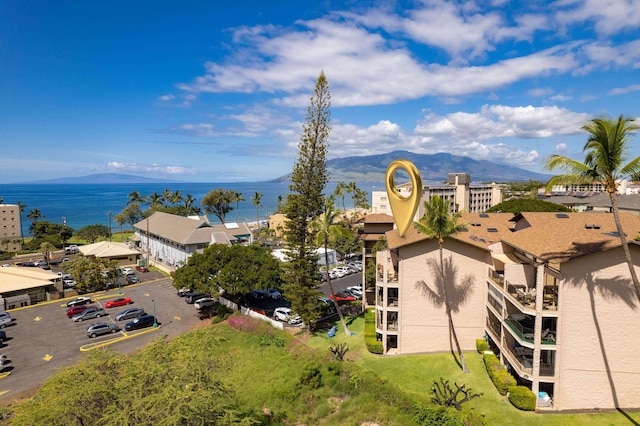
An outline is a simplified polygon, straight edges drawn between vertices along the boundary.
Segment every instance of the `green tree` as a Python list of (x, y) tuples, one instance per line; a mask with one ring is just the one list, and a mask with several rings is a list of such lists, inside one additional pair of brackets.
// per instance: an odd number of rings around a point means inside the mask
[(443, 251), (443, 245), (446, 238), (462, 230), (463, 226), (457, 223), (461, 216), (461, 211), (451, 216), (448, 209), (448, 203), (442, 198), (438, 196), (432, 196), (429, 202), (424, 202), (425, 211), (423, 217), (416, 224), (417, 229), (422, 233), (430, 237), (438, 240), (440, 262), (437, 268), (440, 276), (442, 294), (442, 298), (449, 324), (449, 329), (455, 343), (463, 372), (468, 372), (457, 336), (452, 317), (452, 307), (448, 291), (447, 281), (445, 275), (445, 268)]
[(316, 83), (314, 93), (311, 97), (298, 149), (298, 156), (293, 169), (287, 202), (284, 212), (288, 219), (285, 232), (287, 245), (291, 258), (286, 264), (285, 281), (285, 291), (294, 311), (298, 313), (306, 324), (310, 324), (318, 317), (317, 304), (319, 277), (317, 273), (317, 259), (313, 235), (309, 227), (309, 222), (323, 211), (324, 197), (323, 193), (327, 185), (326, 155), (330, 130), (330, 95), (325, 74), (321, 72)]
[(102, 272), (104, 268), (101, 263), (92, 260), (81, 255), (76, 255), (72, 260), (63, 263), (63, 270), (68, 273), (69, 273), (76, 279), (77, 283), (76, 289), (81, 293), (86, 293), (87, 291), (104, 289), (107, 278)]
[(526, 198), (514, 198), (502, 202), (492, 207), (487, 210), (488, 213), (499, 212), (521, 213), (522, 212), (569, 212), (571, 209), (563, 205), (536, 199)]
[(187, 194), (187, 196), (183, 198), (184, 215), (186, 216), (195, 215), (199, 215), (201, 212), (200, 208), (196, 206), (194, 206), (194, 202), (196, 201), (192, 194)]
[(17, 202), (20, 218), (20, 229), (22, 241), (24, 243), (23, 223), (22, 219), (22, 215), (27, 205), (23, 203), (20, 201)]
[(100, 224), (94, 224), (85, 226), (76, 231), (75, 236), (82, 239), (89, 241), (89, 243), (93, 243), (100, 238), (109, 238), (110, 231), (108, 227), (104, 225)]
[(235, 208), (236, 212), (235, 219), (236, 223), (238, 220), (238, 205), (240, 201), (245, 201), (245, 199), (242, 194), (232, 189), (231, 194), (231, 202), (235, 204)]
[(201, 203), (204, 208), (206, 213), (215, 215), (221, 222), (223, 225), (225, 222), (225, 215), (234, 209), (230, 205), (232, 198), (232, 191), (221, 188), (212, 190), (203, 197)]
[(129, 203), (123, 210), (120, 214), (126, 219), (125, 221), (132, 227), (136, 223), (142, 220), (144, 216), (139, 203)]
[(119, 213), (114, 216), (114, 219), (116, 223), (120, 226), (120, 230), (121, 242), (123, 241), (123, 225), (127, 222), (127, 218), (123, 213)]
[(545, 166), (548, 170), (562, 169), (567, 173), (552, 177), (546, 186), (550, 188), (556, 184), (571, 183), (582, 183), (599, 182), (603, 184), (610, 198), (615, 223), (638, 300), (640, 300), (640, 286), (626, 238), (620, 219), (616, 195), (620, 179), (633, 177), (640, 173), (640, 157), (636, 157), (628, 161), (628, 156), (631, 149), (630, 144), (630, 135), (639, 128), (632, 118), (626, 118), (620, 115), (616, 121), (609, 118), (594, 118), (587, 123), (581, 128), (589, 133), (588, 139), (583, 149), (586, 155), (583, 163), (561, 155), (552, 155), (547, 160)]
[(315, 234), (315, 244), (324, 248), (325, 254), (325, 269), (328, 283), (333, 303), (343, 327), (344, 331), (347, 336), (351, 335), (339, 306), (335, 298), (335, 294), (329, 272), (329, 260), (328, 251), (330, 241), (334, 241), (339, 237), (346, 237), (351, 236), (351, 232), (340, 223), (336, 223), (336, 219), (341, 212), (334, 210), (334, 202), (331, 196), (325, 202), (325, 206), (323, 215), (315, 217), (310, 224), (312, 230)]
[(251, 203), (255, 206), (256, 210), (256, 225), (259, 232), (260, 227), (259, 216), (259, 207), (263, 205), (261, 204), (262, 194), (259, 192), (255, 192), (253, 196), (250, 197)]
[[(38, 219), (41, 219), (45, 217), (39, 209), (35, 208), (31, 210), (27, 216), (27, 218), (31, 220), (32, 221), (31, 230), (34, 228), (36, 223), (37, 223)], [(33, 235), (33, 231), (32, 230), (32, 235)]]
[(136, 204), (139, 206), (141, 204), (146, 203), (146, 197), (140, 194), (140, 192), (136, 190), (135, 190), (128, 194), (129, 201), (128, 199), (127, 205)]
[(183, 197), (180, 191), (178, 189), (171, 194), (170, 201), (173, 205), (177, 205), (181, 203), (183, 201)]
[(346, 215), (345, 198), (346, 193), (348, 190), (348, 186), (345, 182), (339, 181), (334, 191), (334, 195), (341, 198), (342, 204), (342, 210)]
[(186, 264), (175, 271), (173, 276), (175, 288), (187, 287), (195, 291), (203, 291), (215, 295), (221, 287), (227, 293), (233, 296), (239, 296), (256, 289), (263, 288), (281, 288), (281, 263), (272, 255), (270, 250), (255, 244), (251, 245), (234, 245), (212, 244), (201, 253), (194, 253), (188, 260)]
[(161, 195), (156, 192), (153, 192), (147, 197), (146, 198), (149, 208), (157, 212), (159, 208), (163, 206), (162, 197)]

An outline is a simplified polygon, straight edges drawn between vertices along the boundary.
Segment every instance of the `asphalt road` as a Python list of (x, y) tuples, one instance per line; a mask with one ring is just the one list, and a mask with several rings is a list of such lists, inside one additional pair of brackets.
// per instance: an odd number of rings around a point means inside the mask
[[(0, 349), (0, 353), (6, 355), (11, 362), (4, 371), (11, 371), (10, 375), (0, 379), (0, 401), (4, 400), (44, 382), (51, 375), (61, 368), (74, 364), (88, 353), (80, 348), (90, 343), (107, 341), (111, 339), (124, 336), (123, 332), (101, 336), (91, 339), (86, 336), (86, 328), (93, 322), (116, 322), (114, 316), (127, 307), (111, 308), (107, 310), (108, 316), (81, 322), (74, 322), (66, 316), (66, 302), (69, 298), (9, 311), (15, 320), (13, 325), (4, 329), (9, 339)], [(128, 338), (107, 346), (123, 353), (128, 353), (145, 345), (156, 338), (165, 335), (171, 338), (193, 329), (200, 321), (193, 306), (185, 303), (183, 298), (178, 297), (169, 277), (157, 280), (147, 281), (121, 289), (125, 297), (131, 297), (134, 302), (130, 307), (143, 307), (148, 314), (155, 313), (160, 326), (156, 329), (145, 333), (127, 332)], [(112, 291), (97, 293), (97, 300), (93, 305), (103, 306), (106, 301), (121, 297), (116, 289)], [(127, 321), (121, 321), (117, 323), (122, 329)], [(137, 274), (144, 280), (146, 274)]]

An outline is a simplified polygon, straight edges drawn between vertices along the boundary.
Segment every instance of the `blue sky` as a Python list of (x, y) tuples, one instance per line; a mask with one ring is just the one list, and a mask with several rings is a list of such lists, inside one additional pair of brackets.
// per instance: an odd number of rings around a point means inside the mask
[[(114, 172), (197, 182), (265, 181), (291, 172), (309, 99), (321, 69), (326, 73), (332, 98), (329, 158), (378, 154), (400, 149), (420, 153), (448, 152), (539, 171), (548, 154), (559, 153), (581, 160), (586, 137), (579, 127), (595, 116), (640, 116), (640, 0), (476, 1), (246, 1), (66, 1), (2, 0), (0, 8), (0, 183)], [(640, 155), (640, 137), (635, 137), (633, 156)]]

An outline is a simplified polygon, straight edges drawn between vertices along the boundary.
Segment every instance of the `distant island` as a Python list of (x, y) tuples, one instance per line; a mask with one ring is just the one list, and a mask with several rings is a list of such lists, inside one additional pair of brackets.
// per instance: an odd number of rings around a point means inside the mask
[(165, 183), (183, 183), (183, 181), (155, 178), (149, 178), (135, 175), (112, 173), (103, 173), (99, 174), (94, 174), (76, 177), (64, 177), (46, 180), (42, 180), (26, 182), (23, 184), (121, 184)]

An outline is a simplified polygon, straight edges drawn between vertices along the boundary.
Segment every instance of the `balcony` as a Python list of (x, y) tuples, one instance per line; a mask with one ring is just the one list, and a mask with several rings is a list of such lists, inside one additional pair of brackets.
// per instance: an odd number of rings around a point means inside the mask
[(490, 279), (496, 284), (501, 287), (503, 287), (504, 283), (504, 271), (499, 271), (489, 270), (488, 274)]
[(501, 335), (501, 326), (499, 322), (495, 320), (490, 316), (488, 315), (486, 319), (486, 327), (493, 332), (495, 336), (499, 338)]
[[(508, 328), (514, 332), (520, 340), (534, 344), (534, 339), (533, 318), (529, 316), (523, 315), (517, 314), (518, 316), (515, 315), (507, 317), (504, 321)], [(548, 327), (542, 330), (541, 343), (544, 345), (556, 345), (555, 326), (553, 330)]]

